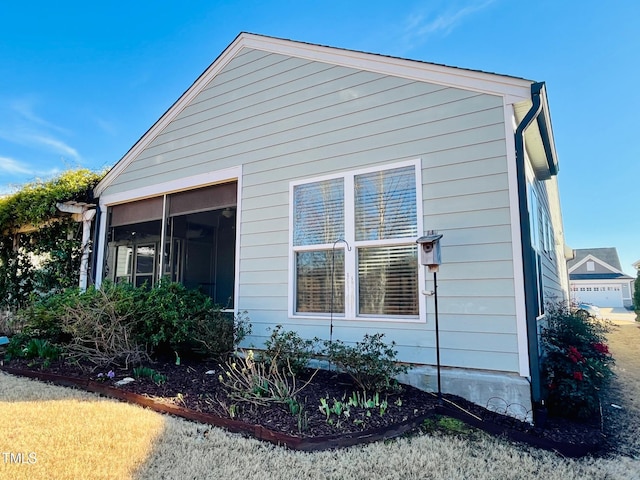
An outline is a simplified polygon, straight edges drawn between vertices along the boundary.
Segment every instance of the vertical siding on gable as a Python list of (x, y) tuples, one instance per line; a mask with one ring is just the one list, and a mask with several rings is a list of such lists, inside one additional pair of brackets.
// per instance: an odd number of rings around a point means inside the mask
[[(418, 158), (422, 161), (424, 226), (444, 232), (439, 297), (443, 363), (447, 365), (518, 372), (518, 359), (503, 100), (499, 97), (246, 49), (234, 59), (213, 80), (104, 192), (109, 194), (243, 164), (242, 201), (242, 222), (240, 226), (239, 310), (247, 310), (254, 327), (253, 343), (260, 344), (275, 323), (299, 331), (301, 335), (328, 337), (328, 320), (288, 318), (289, 181)], [(334, 320), (336, 338), (357, 342), (365, 332), (380, 331), (396, 342), (401, 360), (419, 363), (434, 363), (433, 299), (421, 299), (427, 303), (428, 323), (377, 322)], [(426, 289), (433, 288), (429, 274)]]

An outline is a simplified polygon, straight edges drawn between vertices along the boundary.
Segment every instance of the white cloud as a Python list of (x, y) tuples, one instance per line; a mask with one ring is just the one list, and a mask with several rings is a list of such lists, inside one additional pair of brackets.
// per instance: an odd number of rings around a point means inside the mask
[(16, 130), (0, 130), (0, 138), (8, 142), (41, 151), (52, 153), (78, 161), (81, 157), (77, 150), (61, 140), (46, 133), (39, 133), (27, 132)]
[(29, 123), (44, 127), (47, 129), (56, 131), (63, 134), (69, 134), (68, 130), (52, 123), (42, 118), (34, 112), (34, 106), (36, 101), (30, 98), (12, 100), (11, 105), (11, 109), (17, 113), (25, 120)]
[(412, 47), (427, 40), (431, 36), (437, 34), (445, 36), (463, 23), (467, 18), (491, 5), (496, 0), (474, 0), (465, 2), (454, 2), (448, 3), (444, 10), (434, 12), (420, 11), (411, 13), (407, 18), (405, 22), (404, 35), (404, 40)]
[(0, 157), (0, 171), (10, 174), (15, 175), (31, 175), (35, 173), (34, 171), (24, 164), (14, 159), (6, 157)]
[(4, 172), (8, 174), (24, 176), (25, 175), (35, 177), (46, 177), (55, 175), (61, 172), (61, 168), (55, 167), (45, 170), (34, 167), (14, 159), (7, 157), (0, 157), (0, 172)]
[(39, 144), (45, 147), (46, 149), (59, 154), (68, 156), (77, 160), (81, 157), (76, 150), (62, 141), (47, 135), (30, 134), (25, 137), (32, 142)]
[(31, 96), (4, 102), (4, 108), (0, 103), (0, 110), (5, 110), (0, 117), (0, 139), (13, 144), (42, 152), (51, 153), (68, 160), (79, 161), (81, 157), (78, 151), (64, 140), (64, 137), (72, 135), (68, 130), (49, 121), (36, 113), (34, 106), (38, 103)]

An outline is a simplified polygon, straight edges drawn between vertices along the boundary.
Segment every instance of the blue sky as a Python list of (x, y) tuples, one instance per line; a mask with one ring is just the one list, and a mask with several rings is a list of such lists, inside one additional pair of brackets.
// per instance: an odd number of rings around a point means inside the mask
[(96, 171), (115, 164), (145, 132), (242, 31), (505, 74), (546, 82), (560, 167), (559, 180), (567, 244), (574, 248), (617, 247), (624, 271), (634, 274), (631, 264), (640, 258), (637, 184), (640, 177), (640, 150), (635, 113), (640, 109), (637, 79), (640, 73), (640, 1), (624, 0), (610, 2), (544, 0), (530, 3), (510, 0), (356, 1), (181, 1), (139, 1), (127, 2), (90, 2), (62, 1), (2, 2), (0, 9), (0, 193), (7, 193), (36, 178), (46, 178), (68, 168), (86, 167)]

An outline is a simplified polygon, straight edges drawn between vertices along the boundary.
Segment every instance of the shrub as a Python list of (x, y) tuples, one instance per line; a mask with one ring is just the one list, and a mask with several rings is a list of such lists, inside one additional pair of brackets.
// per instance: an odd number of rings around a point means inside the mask
[(205, 315), (199, 316), (192, 320), (190, 327), (189, 341), (185, 343), (195, 354), (221, 359), (226, 357), (237, 349), (238, 344), (251, 332), (251, 325), (246, 311), (240, 313), (234, 317), (232, 313), (222, 312), (219, 307), (214, 307)]
[(573, 313), (567, 305), (559, 304), (548, 307), (546, 318), (547, 324), (541, 334), (543, 350), (542, 370), (546, 387), (548, 391), (547, 405), (550, 413), (559, 416), (578, 419), (588, 419), (598, 412), (600, 407), (599, 394), (613, 375), (611, 366), (614, 362), (606, 343), (606, 334), (609, 330), (608, 323)]
[(401, 373), (406, 373), (408, 367), (398, 364), (396, 359), (397, 351), (393, 349), (395, 341), (389, 345), (383, 342), (384, 334), (378, 333), (373, 335), (365, 334), (362, 341), (353, 346), (349, 346), (339, 340), (325, 343), (329, 361), (351, 376), (354, 381), (362, 390), (379, 392), (387, 390), (395, 386), (392, 378)]
[(26, 323), (23, 331), (28, 336), (32, 338), (37, 338), (46, 339), (56, 343), (66, 343), (70, 341), (69, 335), (63, 332), (60, 320), (67, 307), (75, 306), (78, 303), (81, 292), (78, 288), (70, 288), (62, 292), (46, 294), (40, 297), (36, 296), (32, 296), (31, 301), (26, 307), (19, 311), (19, 315), (25, 319)]
[(137, 288), (130, 284), (105, 281), (100, 289), (91, 286), (84, 293), (75, 288), (37, 298), (26, 308), (20, 312), (20, 318), (24, 318), (26, 322), (24, 333), (28, 338), (38, 338), (62, 345), (72, 359), (89, 361), (97, 366), (106, 366), (110, 363), (121, 364), (138, 363), (153, 354), (192, 354), (219, 357), (227, 356), (251, 330), (245, 311), (234, 318), (232, 314), (223, 312), (205, 294), (188, 290), (179, 283), (163, 282), (152, 288)]
[(273, 330), (270, 337), (265, 343), (265, 349), (262, 354), (263, 358), (269, 363), (277, 360), (279, 369), (287, 366), (296, 375), (302, 372), (307, 365), (310, 359), (314, 357), (317, 353), (317, 339), (309, 340), (304, 340), (295, 331), (282, 331), (282, 325), (277, 325)]
[(239, 315), (235, 318), (230, 314), (222, 311), (220, 306), (214, 304), (210, 297), (200, 292), (188, 289), (181, 284), (164, 280), (149, 290), (141, 289), (139, 293), (145, 307), (141, 314), (136, 331), (140, 340), (148, 343), (154, 353), (161, 354), (176, 352), (184, 354), (191, 353), (208, 356), (221, 357), (228, 355), (235, 347), (250, 331), (250, 326), (245, 313)]
[(112, 365), (121, 365), (128, 368), (130, 364), (139, 364), (144, 360), (150, 360), (143, 345), (138, 342), (135, 334), (136, 320), (142, 305), (136, 301), (141, 289), (107, 282), (101, 289), (90, 287), (86, 292), (70, 296), (59, 315), (61, 330), (71, 339), (63, 348), (68, 357), (73, 360), (86, 360), (98, 367), (104, 367)]
[(227, 388), (230, 398), (259, 405), (266, 405), (270, 403), (281, 403), (289, 405), (292, 413), (296, 413), (294, 406), (299, 404), (295, 396), (311, 382), (313, 376), (301, 385), (297, 381), (296, 377), (288, 366), (281, 368), (277, 365), (281, 364), (278, 358), (274, 358), (272, 362), (268, 364), (264, 361), (256, 360), (253, 351), (241, 351), (237, 357), (227, 362), (223, 369), (223, 373), (219, 375), (219, 381)]

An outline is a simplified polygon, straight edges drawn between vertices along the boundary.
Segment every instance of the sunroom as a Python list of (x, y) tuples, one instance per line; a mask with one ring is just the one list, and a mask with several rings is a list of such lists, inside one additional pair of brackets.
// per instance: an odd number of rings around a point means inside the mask
[(209, 296), (218, 304), (229, 309), (234, 309), (237, 194), (237, 182), (228, 182), (112, 205), (107, 208), (107, 238), (103, 277), (115, 282), (127, 282), (139, 286), (152, 286), (164, 278), (184, 284), (187, 288), (196, 289)]

